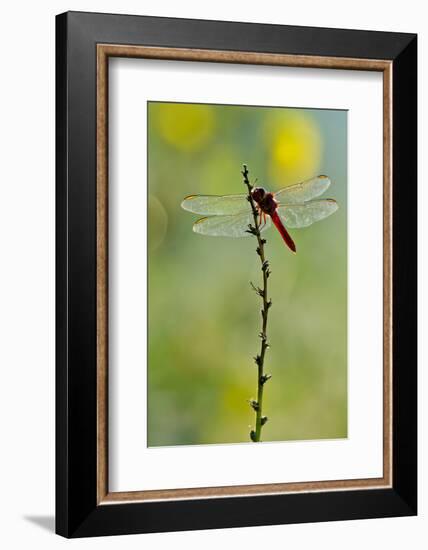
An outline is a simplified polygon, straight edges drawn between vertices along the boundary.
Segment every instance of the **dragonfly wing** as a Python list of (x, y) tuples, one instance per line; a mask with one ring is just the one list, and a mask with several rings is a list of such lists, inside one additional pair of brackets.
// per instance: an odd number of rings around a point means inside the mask
[(249, 206), (246, 194), (240, 194), (238, 195), (225, 195), (221, 196), (211, 195), (191, 195), (187, 197), (182, 201), (181, 205), (183, 209), (197, 214), (208, 215), (229, 215), (241, 213), (249, 210)]
[(325, 199), (321, 200), (310, 201), (303, 204), (290, 204), (278, 207), (278, 213), (284, 225), (289, 228), (299, 228), (306, 227), (333, 214), (338, 209), (338, 205), (336, 201), (332, 199)]
[(327, 176), (322, 175), (306, 181), (285, 188), (275, 193), (275, 199), (280, 204), (288, 205), (291, 204), (301, 204), (319, 196), (327, 190), (331, 182)]
[[(215, 216), (202, 218), (196, 221), (193, 226), (193, 231), (203, 235), (229, 237), (237, 238), (251, 236), (247, 231), (250, 224), (254, 226), (254, 219), (251, 211), (235, 215)], [(268, 217), (265, 224), (260, 229), (261, 232), (267, 229), (271, 224)], [(247, 202), (247, 204), (247, 210), (249, 207)]]

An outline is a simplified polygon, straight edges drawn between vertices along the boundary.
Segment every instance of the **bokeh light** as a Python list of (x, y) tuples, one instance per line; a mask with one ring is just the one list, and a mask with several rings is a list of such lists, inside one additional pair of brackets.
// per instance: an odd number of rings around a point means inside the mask
[(196, 151), (204, 147), (214, 131), (215, 118), (212, 107), (208, 105), (168, 103), (151, 103), (150, 116), (153, 116), (154, 122), (158, 129), (160, 136), (170, 145), (181, 151), (188, 152)]
[(277, 187), (305, 180), (317, 174), (319, 169), (322, 152), (322, 142), (318, 126), (314, 117), (302, 110), (284, 109), (270, 115), (266, 122), (266, 138), (271, 147), (270, 170), (270, 176)]
[(154, 195), (150, 193), (148, 200), (148, 242), (150, 251), (156, 250), (162, 243), (167, 233), (168, 217), (166, 210), (158, 198)]

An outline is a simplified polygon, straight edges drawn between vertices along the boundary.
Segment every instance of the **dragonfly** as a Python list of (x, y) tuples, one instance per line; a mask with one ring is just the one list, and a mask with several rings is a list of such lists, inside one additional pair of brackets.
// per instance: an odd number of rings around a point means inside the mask
[[(338, 208), (337, 202), (331, 198), (316, 199), (329, 188), (331, 181), (329, 177), (324, 175), (320, 175), (311, 179), (287, 187), (276, 192), (270, 192), (262, 187), (252, 187), (251, 194), (259, 219), (259, 231), (264, 233), (273, 223), (287, 246), (292, 252), (296, 253), (296, 246), (287, 229), (307, 227), (333, 214)], [(221, 237), (246, 237), (251, 235), (250, 227), (254, 225), (254, 216), (249, 204), (247, 194), (233, 194), (231, 195), (192, 195), (185, 197), (181, 204), (182, 208), (187, 211), (204, 216), (196, 221), (193, 226), (193, 231), (198, 234)]]

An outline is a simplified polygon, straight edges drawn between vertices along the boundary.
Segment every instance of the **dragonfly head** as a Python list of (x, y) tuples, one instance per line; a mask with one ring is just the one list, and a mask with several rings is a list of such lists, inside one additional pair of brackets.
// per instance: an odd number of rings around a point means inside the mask
[(255, 187), (251, 192), (253, 200), (259, 204), (262, 202), (266, 194), (266, 192), (264, 188), (260, 187)]

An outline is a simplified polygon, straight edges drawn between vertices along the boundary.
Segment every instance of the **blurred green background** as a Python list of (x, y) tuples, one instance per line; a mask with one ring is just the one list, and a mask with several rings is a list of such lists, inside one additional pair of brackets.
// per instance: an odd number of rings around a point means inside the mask
[(265, 386), (263, 412), (270, 418), (262, 432), (262, 441), (338, 438), (347, 437), (347, 113), (343, 111), (148, 102), (148, 109), (149, 277), (148, 386), (148, 446), (248, 442), (255, 415), (246, 400), (256, 397), (257, 371), (252, 357), (259, 351), (260, 300), (250, 288), (249, 281), (259, 284), (261, 273), (255, 238), (233, 239), (202, 236), (192, 232), (192, 224), (198, 217), (181, 209), (180, 202), (188, 194), (234, 194), (246, 191), (240, 173), (243, 163), (247, 163), (252, 180), (272, 191), (320, 174), (327, 174), (333, 181), (325, 196), (338, 200), (339, 210), (330, 217), (307, 228), (290, 230), (297, 247), (297, 255), (291, 254), (273, 227), (263, 235), (267, 238), (266, 253), (272, 272), (269, 291), (273, 304), (269, 314), (268, 337), (271, 346), (265, 359), (265, 371), (273, 376)]

